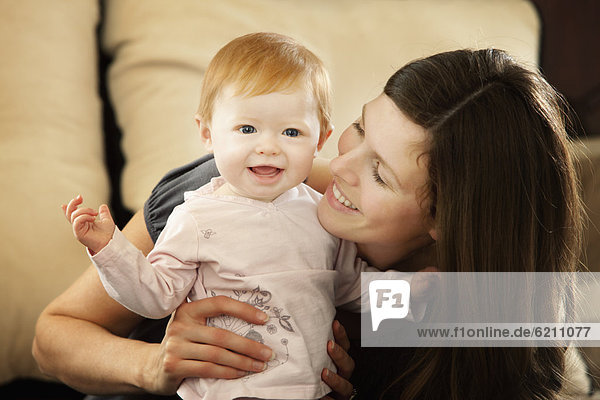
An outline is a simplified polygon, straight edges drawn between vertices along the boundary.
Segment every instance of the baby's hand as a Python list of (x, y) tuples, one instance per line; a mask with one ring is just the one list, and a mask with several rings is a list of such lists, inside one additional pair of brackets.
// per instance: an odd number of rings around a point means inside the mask
[(115, 229), (115, 225), (107, 205), (100, 205), (99, 212), (90, 208), (79, 208), (83, 201), (82, 196), (80, 195), (70, 201), (68, 205), (62, 205), (62, 209), (68, 221), (72, 224), (74, 236), (89, 249), (92, 256), (106, 246), (111, 239)]

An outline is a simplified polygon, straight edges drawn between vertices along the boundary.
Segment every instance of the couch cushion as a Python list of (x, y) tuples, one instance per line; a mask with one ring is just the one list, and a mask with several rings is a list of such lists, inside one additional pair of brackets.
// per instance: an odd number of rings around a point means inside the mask
[(122, 146), (127, 160), (122, 181), (122, 192), (125, 205), (133, 210), (139, 209), (160, 177), (168, 170), (204, 154), (193, 118), (197, 106), (202, 75), (209, 61), (219, 48), (237, 36), (254, 31), (277, 31), (298, 39), (323, 59), (330, 71), (334, 93), (333, 121), (337, 129), (321, 151), (324, 157), (337, 155), (337, 137), (359, 114), (362, 105), (380, 93), (386, 80), (396, 69), (412, 59), (455, 48), (493, 46), (506, 49), (519, 59), (534, 65), (537, 61), (540, 28), (537, 12), (528, 1), (450, 1), (346, 0), (331, 1), (235, 0), (208, 2), (192, 0), (179, 0), (166, 7), (163, 0), (109, 0), (104, 31), (104, 48), (116, 58), (110, 70), (109, 85), (118, 121), (124, 133)]
[(98, 14), (96, 1), (56, 1), (17, 0), (0, 2), (0, 146), (1, 151), (0, 164), (0, 237), (2, 260), (0, 276), (0, 303), (3, 313), (0, 324), (0, 384), (18, 376), (41, 376), (31, 356), (31, 347), (35, 322), (42, 309), (55, 297), (69, 286), (89, 263), (84, 249), (74, 238), (69, 225), (62, 215), (60, 205), (80, 192), (91, 205), (107, 201), (108, 186), (103, 164), (103, 149), (97, 84), (95, 30)]

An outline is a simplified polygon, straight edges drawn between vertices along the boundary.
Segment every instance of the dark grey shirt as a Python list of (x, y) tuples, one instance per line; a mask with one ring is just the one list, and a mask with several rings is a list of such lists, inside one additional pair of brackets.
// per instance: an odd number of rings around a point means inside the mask
[(183, 203), (183, 199), (184, 192), (194, 190), (209, 182), (212, 178), (219, 175), (214, 159), (212, 155), (208, 155), (201, 158), (167, 173), (159, 182), (144, 205), (144, 216), (148, 232), (155, 243), (166, 224), (168, 218), (175, 206)]

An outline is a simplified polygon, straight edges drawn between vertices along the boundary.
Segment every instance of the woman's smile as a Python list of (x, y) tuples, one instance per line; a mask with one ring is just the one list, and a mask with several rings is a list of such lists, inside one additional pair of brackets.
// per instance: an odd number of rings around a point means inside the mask
[(340, 203), (344, 205), (344, 206), (354, 210), (357, 210), (357, 208), (351, 201), (347, 199), (334, 182), (332, 185), (332, 191), (334, 196), (337, 200)]
[(329, 185), (327, 189), (324, 194), (326, 201), (330, 208), (336, 212), (351, 215), (360, 215), (360, 210), (349, 200), (345, 196), (338, 188), (333, 181)]

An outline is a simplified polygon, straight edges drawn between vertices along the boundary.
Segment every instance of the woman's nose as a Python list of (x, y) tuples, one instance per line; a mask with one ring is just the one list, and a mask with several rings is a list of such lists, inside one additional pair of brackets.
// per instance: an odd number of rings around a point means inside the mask
[(330, 162), (330, 169), (333, 175), (341, 179), (349, 185), (356, 186), (360, 182), (360, 178), (357, 172), (359, 160), (355, 151), (349, 151), (341, 154)]
[(357, 172), (360, 169), (358, 163), (360, 162), (359, 151), (359, 143), (353, 138), (357, 135), (347, 130), (343, 132), (338, 141), (338, 150), (339, 156), (333, 159), (330, 163), (330, 169), (333, 175), (342, 179), (350, 185), (357, 185), (359, 182), (359, 176)]
[(259, 139), (259, 141), (256, 147), (256, 152), (261, 155), (274, 156), (280, 154), (280, 149), (275, 138), (268, 134), (263, 134)]

